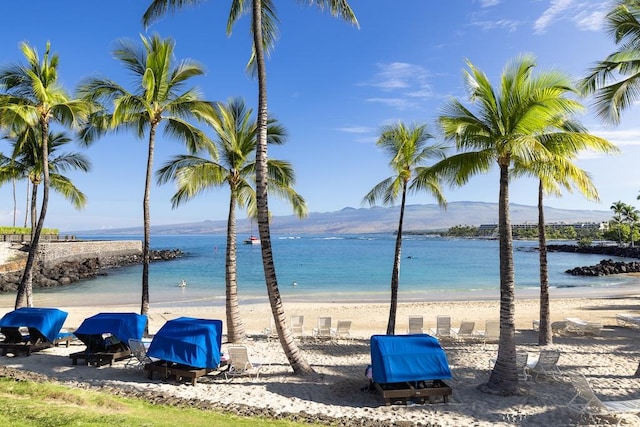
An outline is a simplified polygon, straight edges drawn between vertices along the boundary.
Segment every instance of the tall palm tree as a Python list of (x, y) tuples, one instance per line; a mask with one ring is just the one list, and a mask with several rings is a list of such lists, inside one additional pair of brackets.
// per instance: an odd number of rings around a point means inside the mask
[(608, 33), (612, 36), (617, 47), (616, 51), (594, 65), (588, 72), (587, 76), (580, 81), (580, 85), (584, 93), (596, 95), (594, 101), (597, 115), (604, 121), (615, 124), (619, 123), (622, 111), (633, 105), (640, 97), (640, 0), (616, 0), (605, 18)]
[[(236, 237), (236, 207), (249, 208), (251, 215), (255, 210), (255, 191), (252, 186), (255, 176), (256, 122), (251, 119), (252, 111), (246, 108), (242, 99), (232, 99), (226, 104), (220, 102), (217, 106), (217, 113), (212, 125), (216, 133), (216, 142), (220, 159), (211, 150), (209, 159), (192, 155), (179, 155), (167, 162), (156, 174), (160, 184), (173, 180), (177, 185), (177, 190), (172, 199), (172, 205), (176, 207), (213, 187), (229, 186), (230, 194), (227, 227), (226, 259), (225, 266), (227, 338), (229, 342), (240, 342), (247, 338), (240, 314), (237, 288)], [(303, 198), (292, 189), (295, 181), (293, 169), (289, 163), (273, 159), (268, 159), (268, 170), (270, 191), (281, 196), (291, 203), (294, 210), (299, 217), (306, 217), (306, 204)], [(271, 118), (268, 129), (268, 144), (284, 144), (287, 132)]]
[[(288, 328), (277, 281), (270, 236), (267, 186), (267, 134), (268, 118), (267, 95), (267, 80), (265, 54), (274, 47), (277, 36), (277, 19), (273, 0), (232, 0), (230, 13), (227, 23), (227, 33), (230, 33), (236, 21), (244, 14), (251, 11), (251, 27), (253, 39), (251, 57), (249, 64), (258, 81), (256, 168), (257, 219), (266, 285), (273, 316), (281, 344), (294, 373), (302, 375), (315, 373), (306, 361), (290, 334), (286, 333)], [(156, 19), (169, 11), (174, 11), (182, 7), (201, 3), (205, 0), (153, 0), (143, 17), (143, 25), (148, 25)], [(357, 20), (347, 0), (309, 0), (305, 3), (317, 5), (321, 9), (328, 9), (332, 15), (357, 25)], [(251, 8), (246, 8), (250, 2)]]
[(18, 287), (15, 308), (22, 307), (25, 303), (29, 306), (33, 306), (32, 288), (33, 270), (41, 233), (46, 216), (48, 205), (50, 180), (49, 161), (49, 128), (51, 123), (57, 123), (70, 129), (77, 128), (91, 110), (92, 105), (84, 100), (74, 99), (69, 96), (58, 79), (58, 68), (59, 58), (57, 54), (50, 54), (50, 43), (46, 42), (45, 55), (41, 59), (36, 49), (24, 42), (19, 46), (27, 62), (27, 65), (13, 65), (0, 69), (0, 88), (4, 91), (0, 96), (0, 117), (2, 117), (2, 126), (17, 134), (31, 128), (40, 131), (43, 193), (40, 214), (33, 235), (23, 275)]
[(377, 184), (365, 196), (362, 202), (374, 205), (381, 200), (386, 205), (394, 205), (400, 196), (400, 213), (395, 244), (394, 260), (391, 277), (391, 292), (389, 316), (386, 335), (395, 335), (395, 329), (399, 284), (403, 223), (407, 191), (425, 190), (432, 194), (441, 206), (446, 206), (446, 201), (442, 192), (439, 177), (431, 173), (431, 168), (424, 164), (430, 160), (439, 160), (445, 158), (445, 147), (437, 144), (429, 145), (428, 141), (434, 137), (428, 132), (425, 124), (408, 126), (402, 123), (384, 126), (376, 144), (390, 160), (389, 165), (394, 174)]
[(538, 220), (540, 287), (540, 322), (538, 344), (544, 346), (552, 344), (553, 337), (550, 318), (549, 290), (546, 234), (543, 201), (545, 194), (562, 196), (562, 188), (571, 192), (574, 187), (589, 200), (598, 200), (598, 193), (587, 172), (577, 167), (573, 162), (581, 150), (589, 150), (607, 153), (619, 152), (617, 148), (607, 140), (588, 134), (587, 130), (579, 123), (563, 116), (558, 118), (558, 123), (539, 137), (541, 144), (550, 152), (550, 159), (545, 162), (535, 162), (528, 164), (519, 164), (517, 160), (514, 170), (514, 178), (523, 174), (529, 174), (537, 177), (539, 181), (538, 190)]
[(570, 90), (570, 83), (562, 73), (547, 70), (534, 77), (535, 59), (532, 55), (522, 55), (507, 64), (501, 75), (500, 88), (494, 89), (486, 75), (469, 61), (464, 74), (466, 90), (470, 101), (477, 105), (477, 114), (468, 109), (457, 99), (451, 99), (445, 106), (442, 114), (438, 120), (446, 138), (455, 141), (459, 153), (448, 157), (440, 162), (441, 168), (452, 174), (452, 182), (458, 185), (465, 184), (471, 176), (488, 171), (495, 162), (499, 168), (499, 253), (500, 275), (500, 334), (497, 360), (487, 383), (479, 385), (482, 391), (504, 395), (518, 394), (519, 390), (516, 362), (514, 310), (515, 302), (514, 290), (515, 280), (512, 237), (509, 207), (509, 192), (510, 170), (516, 159), (523, 164), (548, 161), (552, 156), (538, 138), (562, 112), (572, 112), (579, 104), (565, 96)]
[(162, 130), (166, 136), (182, 140), (190, 151), (196, 151), (203, 147), (212, 143), (203, 131), (194, 126), (189, 120), (211, 118), (213, 114), (213, 106), (202, 98), (200, 91), (194, 88), (183, 90), (190, 78), (204, 74), (203, 68), (196, 62), (189, 60), (184, 60), (175, 65), (174, 59), (175, 43), (171, 38), (163, 39), (157, 34), (150, 37), (140, 35), (142, 47), (129, 40), (122, 39), (112, 54), (131, 72), (136, 81), (132, 91), (109, 79), (89, 78), (82, 82), (77, 91), (84, 98), (101, 104), (105, 108), (93, 116), (91, 122), (83, 134), (86, 144), (90, 143), (107, 130), (131, 129), (142, 139), (148, 131), (148, 149), (143, 200), (143, 225), (144, 230), (141, 314), (147, 316), (149, 309), (150, 198), (153, 170), (153, 162), (157, 131)]
[[(16, 136), (13, 143), (13, 154), (11, 158), (0, 154), (0, 183), (22, 179), (27, 179), (31, 186), (30, 208), (32, 231), (35, 227), (37, 215), (37, 198), (38, 188), (42, 183), (42, 167), (43, 163), (41, 157), (42, 149), (40, 148), (41, 134), (34, 128), (26, 128), (22, 135)], [(82, 209), (86, 204), (86, 197), (62, 172), (70, 170), (80, 170), (87, 173), (90, 169), (90, 162), (82, 153), (65, 153), (53, 156), (55, 152), (65, 144), (71, 142), (71, 138), (61, 132), (50, 132), (48, 139), (49, 145), (48, 151), (50, 156), (49, 165), (50, 187), (71, 202), (76, 209)]]
[(622, 215), (623, 221), (629, 225), (630, 233), (630, 246), (634, 248), (634, 234), (635, 226), (640, 218), (640, 211), (633, 206), (625, 204), (622, 210)]
[(626, 205), (623, 201), (618, 201), (613, 203), (610, 207), (614, 214), (612, 221), (617, 227), (618, 233), (619, 245), (622, 245), (622, 234), (621, 225), (624, 223), (623, 212)]

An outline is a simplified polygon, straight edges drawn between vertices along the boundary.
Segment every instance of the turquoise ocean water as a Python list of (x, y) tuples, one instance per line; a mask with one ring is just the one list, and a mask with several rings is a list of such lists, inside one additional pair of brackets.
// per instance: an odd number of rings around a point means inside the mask
[[(395, 238), (391, 233), (366, 235), (314, 236), (271, 236), (280, 291), (285, 301), (339, 301), (388, 302)], [(498, 240), (448, 239), (407, 235), (403, 240), (400, 286), (400, 301), (426, 301), (438, 299), (438, 295), (464, 294), (463, 300), (498, 295)], [(150, 298), (153, 306), (196, 305), (224, 304), (224, 269), (226, 240), (224, 236), (182, 235), (158, 236), (151, 238), (151, 249), (181, 249), (185, 256), (174, 261), (152, 263), (150, 269)], [(140, 304), (141, 265), (108, 270), (108, 274), (60, 288), (35, 291), (34, 299), (37, 306), (108, 304)], [(552, 288), (583, 290), (637, 288), (638, 280), (624, 276), (611, 276), (596, 278), (566, 275), (565, 270), (579, 266), (597, 264), (604, 256), (567, 253), (549, 253), (549, 277)], [(263, 302), (267, 300), (259, 246), (238, 243), (238, 282), (240, 299), (244, 302)], [(537, 241), (515, 241), (514, 248), (517, 290), (538, 289), (538, 262)], [(141, 240), (142, 236), (79, 236), (88, 240)], [(183, 280), (187, 282), (186, 288), (177, 286)]]

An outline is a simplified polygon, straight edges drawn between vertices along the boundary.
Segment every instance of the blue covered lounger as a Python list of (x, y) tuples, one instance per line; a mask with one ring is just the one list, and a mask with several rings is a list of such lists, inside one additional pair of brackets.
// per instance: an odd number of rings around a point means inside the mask
[(452, 378), (446, 354), (436, 338), (426, 334), (413, 334), (411, 335), (375, 335), (371, 337), (370, 345), (372, 368), (372, 379), (376, 388), (382, 395), (387, 405), (397, 400), (403, 401), (412, 400), (430, 400), (435, 396), (441, 396), (445, 402), (452, 393), (450, 388), (443, 380)]
[(222, 320), (201, 319), (188, 317), (182, 317), (166, 322), (155, 335), (146, 354), (159, 360), (144, 365), (149, 379), (152, 379), (153, 373), (158, 372), (163, 374), (164, 378), (174, 377), (178, 381), (183, 378), (190, 379), (194, 386), (198, 378), (218, 368), (221, 358)]
[(108, 363), (112, 365), (114, 361), (130, 357), (131, 353), (128, 342), (129, 339), (142, 339), (147, 321), (147, 317), (134, 313), (100, 313), (84, 320), (74, 334), (86, 345), (85, 351), (69, 354), (73, 364), (77, 364), (78, 359), (84, 359), (86, 364), (100, 366)]
[[(73, 334), (60, 332), (68, 314), (67, 312), (54, 308), (24, 307), (5, 314), (0, 321), (0, 332), (4, 335), (4, 339), (0, 344), (3, 356), (10, 352), (16, 355), (23, 352), (28, 356), (32, 352), (64, 342), (68, 343), (73, 338)], [(28, 335), (24, 335), (20, 332), (20, 328), (28, 328)]]

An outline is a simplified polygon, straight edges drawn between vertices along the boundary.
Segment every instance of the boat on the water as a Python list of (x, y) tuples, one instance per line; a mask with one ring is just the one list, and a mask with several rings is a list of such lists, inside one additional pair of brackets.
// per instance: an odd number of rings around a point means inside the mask
[(244, 240), (245, 245), (246, 244), (259, 245), (261, 244), (260, 238), (252, 235), (249, 239)]

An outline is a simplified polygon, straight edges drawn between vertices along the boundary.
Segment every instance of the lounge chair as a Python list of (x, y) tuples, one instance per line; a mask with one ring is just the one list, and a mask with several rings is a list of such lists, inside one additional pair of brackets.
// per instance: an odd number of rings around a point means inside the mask
[(0, 345), (0, 349), (3, 355), (10, 353), (17, 355), (24, 352), (28, 357), (33, 352), (57, 345), (60, 341), (71, 341), (70, 337), (60, 332), (68, 313), (54, 308), (24, 307), (7, 313), (0, 320), (0, 331), (4, 337)]
[(484, 345), (488, 343), (494, 343), (498, 342), (500, 334), (500, 326), (499, 321), (487, 320), (485, 324), (485, 330), (478, 333), (478, 334), (482, 340)]
[(453, 337), (451, 326), (451, 317), (443, 315), (438, 315), (436, 319), (436, 328), (431, 330), (432, 334), (441, 339), (445, 338), (449, 339)]
[(267, 341), (278, 338), (277, 330), (276, 330), (274, 317), (272, 315), (270, 318), (270, 326), (263, 329), (263, 334), (267, 340)]
[(229, 368), (225, 372), (225, 378), (229, 379), (229, 377), (241, 375), (250, 375), (255, 374), (255, 378), (258, 379), (263, 365), (262, 363), (257, 363), (249, 359), (247, 346), (227, 346), (227, 352), (229, 357), (228, 364)]
[(591, 322), (585, 321), (579, 318), (571, 317), (569, 318), (564, 318), (567, 323), (567, 332), (573, 332), (579, 335), (601, 335), (603, 327), (602, 323), (596, 322)]
[(149, 357), (147, 354), (147, 349), (144, 342), (139, 339), (130, 338), (128, 341), (129, 347), (131, 351), (131, 357), (124, 366), (127, 367), (133, 367), (141, 369), (148, 363), (152, 363), (158, 359)]
[(619, 425), (621, 420), (627, 417), (634, 417), (632, 424), (637, 425), (640, 421), (637, 416), (640, 412), (640, 399), (633, 399), (610, 401), (604, 401), (596, 396), (587, 379), (582, 374), (570, 376), (570, 378), (577, 392), (576, 394), (567, 405), (571, 409), (577, 412), (582, 416), (586, 416), (592, 420), (597, 416), (612, 416), (617, 418)]
[(474, 331), (475, 326), (475, 322), (471, 321), (462, 321), (459, 328), (452, 330), (456, 339), (460, 340), (464, 340), (475, 339), (478, 337)]
[(636, 315), (627, 313), (621, 313), (616, 315), (616, 319), (619, 326), (625, 327), (636, 328), (640, 328), (640, 315)]
[(291, 332), (294, 337), (298, 337), (302, 339), (304, 336), (304, 330), (303, 326), (304, 322), (304, 316), (302, 315), (292, 315), (291, 318)]
[(409, 315), (408, 319), (409, 325), (407, 332), (407, 334), (422, 334), (423, 332), (423, 326), (424, 322), (423, 320), (423, 316), (415, 315)]
[(352, 340), (350, 332), (351, 322), (350, 320), (339, 320), (336, 329), (332, 331), (333, 339), (343, 339)]
[(527, 365), (526, 365), (528, 373), (534, 373), (536, 380), (540, 374), (541, 374), (547, 377), (552, 377), (553, 379), (557, 379), (562, 376), (562, 373), (557, 365), (560, 356), (560, 352), (556, 350), (541, 350), (539, 354), (528, 357)]
[(313, 336), (317, 339), (332, 339), (332, 327), (331, 329), (332, 321), (332, 317), (318, 317), (317, 327), (312, 330)]

